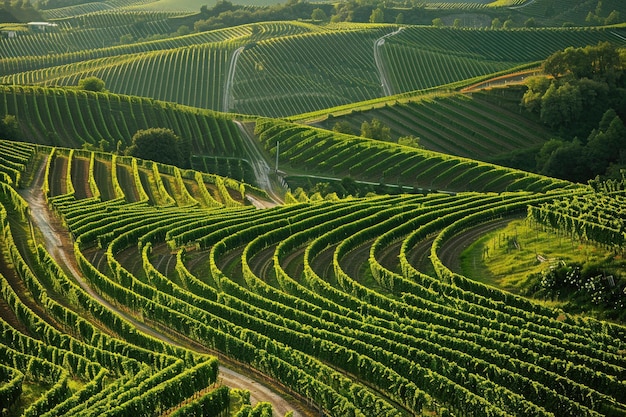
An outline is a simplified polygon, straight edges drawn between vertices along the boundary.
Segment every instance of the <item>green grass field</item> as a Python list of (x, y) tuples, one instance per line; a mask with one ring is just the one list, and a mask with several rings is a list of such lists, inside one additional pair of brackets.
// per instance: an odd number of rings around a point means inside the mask
[(612, 251), (604, 249), (592, 243), (585, 243), (574, 241), (566, 237), (559, 236), (552, 230), (545, 230), (540, 226), (531, 225), (527, 220), (513, 220), (505, 227), (485, 235), (468, 247), (461, 256), (461, 265), (463, 274), (471, 279), (516, 293), (524, 293), (527, 288), (527, 279), (530, 274), (537, 274), (561, 261), (568, 263), (576, 262), (580, 263), (601, 261), (612, 255)]

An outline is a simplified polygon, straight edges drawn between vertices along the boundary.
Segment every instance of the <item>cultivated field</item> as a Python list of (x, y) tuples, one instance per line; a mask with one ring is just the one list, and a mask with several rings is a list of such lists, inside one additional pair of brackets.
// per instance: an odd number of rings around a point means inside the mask
[[(211, 20), (212, 9), (161, 1), (110, 0), (41, 8), (41, 17), (59, 25), (0, 37), (0, 416), (423, 417), (479, 416), (626, 417), (626, 328), (623, 323), (600, 320), (583, 309), (569, 314), (558, 293), (564, 288), (586, 291), (591, 304), (616, 310), (602, 317), (625, 318), (623, 264), (626, 179), (577, 183), (485, 162), (554, 145), (560, 132), (520, 106), (528, 78), (542, 73), (542, 61), (558, 50), (607, 42), (623, 49), (626, 43), (625, 25), (582, 24), (587, 20), (597, 22), (623, 7), (614, 2), (541, 0), (425, 2), (418, 5), (352, 5), (352, 18), (373, 13), (367, 24), (319, 16), (257, 21), (260, 12), (278, 14), (279, 7), (247, 6)], [(484, 235), (500, 231), (515, 219), (533, 233), (556, 233), (573, 248), (582, 243), (602, 247), (612, 263), (586, 267), (597, 272), (589, 281), (579, 272), (558, 275), (565, 265), (534, 252), (529, 262), (544, 262), (547, 269), (532, 291), (512, 293), (463, 275), (461, 253)], [(618, 143), (620, 108), (602, 120), (593, 140)], [(491, 27), (461, 27), (462, 22), (495, 18), (512, 21)], [(386, 129), (386, 137), (364, 137), (367, 126), (375, 121)], [(429, 16), (432, 26), (403, 21), (396, 14)], [(152, 160), (130, 156), (160, 146), (166, 150)], [(498, 254), (487, 245), (482, 247), (481, 265)], [(520, 251), (518, 239), (507, 236), (501, 246)], [(154, 127), (175, 134), (164, 146)], [(201, 16), (214, 30), (195, 30)], [(148, 145), (136, 138), (147, 131), (154, 135)], [(157, 161), (177, 156), (179, 167)], [(291, 11), (309, 4), (290, 2)]]

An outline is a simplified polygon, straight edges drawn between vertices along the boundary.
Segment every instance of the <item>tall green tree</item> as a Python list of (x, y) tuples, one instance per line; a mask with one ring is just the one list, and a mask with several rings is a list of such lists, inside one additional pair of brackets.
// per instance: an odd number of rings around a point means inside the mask
[(315, 21), (326, 21), (328, 18), (325, 12), (320, 8), (317, 8), (313, 10), (311, 15), (311, 19)]
[(432, 20), (432, 25), (435, 27), (440, 28), (444, 26), (443, 20), (440, 18), (436, 18)]
[(372, 11), (369, 20), (370, 23), (383, 23), (384, 21), (384, 13), (382, 9), (381, 8), (377, 8)]
[(84, 78), (80, 79), (78, 83), (78, 88), (89, 91), (100, 92), (105, 92), (105, 82), (100, 78), (93, 76)]
[(364, 121), (361, 126), (361, 136), (368, 138), (384, 141), (391, 141), (391, 128), (383, 124), (380, 120), (373, 118), (371, 122)]
[(162, 128), (149, 128), (151, 129), (139, 130), (133, 135), (131, 146), (127, 149), (126, 154), (135, 157), (178, 166), (185, 167), (189, 166), (190, 150), (187, 142), (183, 140), (170, 129)]
[(21, 140), (21, 135), (19, 127), (19, 123), (16, 116), (7, 114), (0, 120), (0, 139)]

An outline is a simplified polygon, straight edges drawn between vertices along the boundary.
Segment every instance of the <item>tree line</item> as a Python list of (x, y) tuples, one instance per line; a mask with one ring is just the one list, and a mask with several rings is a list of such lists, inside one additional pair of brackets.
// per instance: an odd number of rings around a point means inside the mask
[(541, 122), (554, 130), (558, 136), (545, 143), (536, 156), (537, 171), (543, 174), (579, 182), (585, 182), (598, 175), (610, 178), (621, 178), (620, 170), (626, 168), (626, 98), (625, 55), (615, 46), (605, 41), (597, 45), (578, 48), (571, 47), (553, 54), (543, 64), (544, 76), (534, 77), (526, 81), (527, 89), (521, 101), (522, 108), (538, 116)]

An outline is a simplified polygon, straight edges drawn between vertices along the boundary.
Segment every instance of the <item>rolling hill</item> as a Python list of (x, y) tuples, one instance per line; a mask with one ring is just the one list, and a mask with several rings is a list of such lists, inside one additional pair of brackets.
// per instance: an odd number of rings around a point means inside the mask
[[(208, 9), (193, 13), (168, 1), (111, 0), (89, 3), (41, 3), (41, 14), (59, 25), (54, 30), (0, 38), (0, 414), (11, 416), (128, 416), (299, 417), (512, 416), (575, 417), (626, 416), (626, 329), (624, 325), (564, 311), (563, 304), (529, 298), (466, 278), (458, 265), (462, 250), (485, 234), (524, 218), (531, 231), (554, 231), (574, 251), (582, 243), (603, 247), (617, 263), (624, 253), (624, 180), (578, 184), (484, 161), (541, 148), (556, 134), (518, 106), (525, 91), (522, 78), (539, 73), (541, 62), (555, 51), (607, 41), (624, 49), (626, 38), (624, 25), (605, 25), (611, 10), (623, 10), (619, 2), (542, 0), (528, 1), (424, 2), (416, 5), (355, 2), (338, 5), (350, 19), (244, 21), (262, 10), (275, 16), (312, 5), (289, 2), (286, 7), (236, 8), (210, 21), (221, 28), (200, 32), (191, 27)], [(129, 156), (134, 133), (154, 128), (172, 129), (190, 154), (179, 167)], [(594, 302), (623, 310), (626, 279), (619, 272), (585, 281), (565, 277), (592, 294)], [(451, 24), (452, 20), (481, 22), (510, 17), (513, 24), (533, 17), (537, 27), (478, 28)], [(362, 124), (376, 119), (389, 129), (390, 142), (357, 136)], [(89, 92), (78, 84), (88, 76), (103, 79), (104, 89)], [(397, 21), (398, 13), (427, 20), (428, 26)], [(402, 136), (419, 137), (419, 147), (396, 144)], [(354, 134), (334, 132), (338, 124)], [(539, 253), (522, 262), (539, 262)]]

